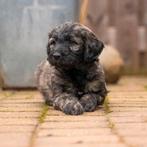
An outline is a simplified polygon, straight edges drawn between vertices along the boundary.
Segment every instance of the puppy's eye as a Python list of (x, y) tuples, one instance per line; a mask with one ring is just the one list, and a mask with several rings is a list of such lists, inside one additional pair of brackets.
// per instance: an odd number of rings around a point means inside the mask
[(54, 38), (51, 38), (49, 41), (50, 48), (52, 48), (56, 43), (56, 42)]
[(78, 45), (72, 45), (71, 47), (70, 45), (70, 50), (76, 52), (80, 50), (80, 46)]
[(78, 45), (78, 42), (74, 41), (76, 40), (71, 40), (71, 44), (74, 45)]

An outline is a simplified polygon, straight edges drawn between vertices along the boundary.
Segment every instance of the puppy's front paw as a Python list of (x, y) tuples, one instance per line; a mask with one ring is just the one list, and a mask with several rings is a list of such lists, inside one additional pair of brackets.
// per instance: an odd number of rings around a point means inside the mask
[(63, 111), (65, 114), (74, 115), (79, 115), (83, 113), (84, 111), (82, 105), (77, 101), (72, 100), (68, 100), (63, 107)]
[(101, 96), (99, 96), (98, 99), (98, 105), (102, 105), (104, 102), (105, 98)]
[(84, 109), (84, 111), (89, 112), (91, 112), (95, 110), (98, 104), (98, 102), (97, 98), (88, 94), (86, 95), (84, 95), (80, 100), (80, 102)]

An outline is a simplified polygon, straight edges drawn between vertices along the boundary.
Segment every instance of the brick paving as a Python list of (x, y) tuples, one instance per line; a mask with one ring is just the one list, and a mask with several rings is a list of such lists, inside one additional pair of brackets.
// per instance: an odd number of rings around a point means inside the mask
[(109, 85), (108, 88), (110, 91), (104, 105), (96, 110), (95, 112), (89, 113), (84, 113), (84, 115), (76, 116), (69, 116), (65, 115), (61, 112), (55, 110), (51, 107), (44, 105), (43, 101), (40, 94), (36, 91), (0, 91), (0, 147), (146, 147), (147, 145), (147, 77), (123, 77), (120, 82), (116, 85)]

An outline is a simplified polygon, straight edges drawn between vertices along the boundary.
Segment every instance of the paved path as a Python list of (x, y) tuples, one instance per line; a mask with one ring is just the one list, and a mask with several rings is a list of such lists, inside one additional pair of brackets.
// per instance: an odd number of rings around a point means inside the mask
[(84, 115), (78, 116), (69, 116), (65, 115), (61, 112), (54, 110), (50, 107), (44, 105), (39, 93), (35, 91), (1, 91), (0, 94), (0, 147), (147, 147), (147, 78), (141, 77), (124, 77), (119, 83), (118, 85), (109, 85), (108, 88), (110, 92), (104, 105), (94, 112), (90, 113), (84, 113)]

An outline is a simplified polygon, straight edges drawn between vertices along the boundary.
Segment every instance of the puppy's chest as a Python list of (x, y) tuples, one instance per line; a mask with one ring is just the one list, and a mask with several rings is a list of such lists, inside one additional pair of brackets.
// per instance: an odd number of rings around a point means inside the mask
[(82, 89), (83, 91), (87, 82), (87, 73), (88, 75), (87, 71), (73, 70), (71, 70), (67, 72), (67, 77), (68, 75), (69, 80), (71, 80), (71, 81), (75, 87), (82, 91)]

